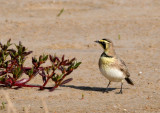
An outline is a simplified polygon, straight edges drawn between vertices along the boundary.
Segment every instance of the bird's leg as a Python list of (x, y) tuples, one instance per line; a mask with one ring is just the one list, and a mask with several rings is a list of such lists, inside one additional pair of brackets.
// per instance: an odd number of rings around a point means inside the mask
[(121, 88), (119, 94), (120, 94), (124, 93), (122, 91), (123, 82), (121, 82)]
[(105, 89), (103, 93), (106, 92), (108, 93), (108, 88), (111, 82), (110, 80), (109, 82), (106, 89)]

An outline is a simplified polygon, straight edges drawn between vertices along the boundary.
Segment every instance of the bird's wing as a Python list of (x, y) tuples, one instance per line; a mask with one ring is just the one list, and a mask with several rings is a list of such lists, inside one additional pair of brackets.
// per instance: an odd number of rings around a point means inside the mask
[(130, 75), (130, 74), (126, 65), (124, 61), (119, 58), (118, 59), (118, 64), (120, 69), (126, 76), (127, 77), (131, 76)]

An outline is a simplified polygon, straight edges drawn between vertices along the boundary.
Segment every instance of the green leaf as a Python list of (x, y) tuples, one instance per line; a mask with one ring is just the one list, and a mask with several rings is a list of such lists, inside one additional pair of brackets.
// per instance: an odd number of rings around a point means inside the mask
[(15, 52), (9, 52), (11, 59), (14, 59), (15, 57), (15, 53), (17, 52), (13, 53)]
[(74, 69), (78, 68), (81, 63), (82, 62), (78, 62), (78, 64), (76, 61), (73, 67)]
[(37, 59), (34, 57), (32, 57), (32, 64), (36, 66), (37, 64)]
[(2, 52), (2, 61), (4, 61), (5, 57), (3, 49), (1, 52)]
[(5, 104), (7, 103), (3, 102), (1, 104), (3, 105), (1, 106), (0, 107), (1, 110), (5, 109)]
[(59, 81), (61, 79), (63, 79), (61, 78), (65, 75), (64, 74), (60, 74), (62, 75), (59, 75), (57, 80)]
[(48, 55), (44, 56), (46, 55), (43, 55), (43, 61), (46, 61), (48, 59)]
[(2, 61), (0, 57), (0, 67), (2, 65)]
[(6, 67), (8, 67), (9, 61), (6, 61), (5, 64)]
[(55, 76), (53, 76), (52, 79), (54, 82), (58, 81), (58, 79), (59, 75)]
[(18, 47), (18, 54), (21, 55), (22, 53), (22, 47)]
[(29, 78), (33, 73), (34, 69), (34, 68), (32, 66), (32, 69), (28, 71)]
[(22, 74), (22, 71), (20, 65), (19, 67), (15, 68), (12, 73), (13, 73), (13, 77), (16, 79), (20, 78)]
[(119, 41), (121, 38), (120, 33), (118, 36)]
[(71, 64), (67, 69), (68, 72), (70, 70), (73, 69), (74, 64)]
[(61, 9), (57, 16), (58, 17), (64, 12), (64, 8), (62, 9)]
[(15, 44), (14, 44), (17, 50), (19, 49), (19, 46)]
[(19, 55), (18, 60), (19, 65), (21, 65), (21, 60), (22, 60), (20, 56)]
[(10, 38), (7, 42), (7, 48), (11, 45), (10, 41), (12, 40)]
[(0, 77), (0, 81), (3, 82), (5, 82), (5, 76), (1, 76), (3, 77)]
[(39, 58), (39, 62), (42, 62), (42, 55), (40, 55)]
[(52, 69), (54, 72), (57, 68), (53, 63), (52, 65)]

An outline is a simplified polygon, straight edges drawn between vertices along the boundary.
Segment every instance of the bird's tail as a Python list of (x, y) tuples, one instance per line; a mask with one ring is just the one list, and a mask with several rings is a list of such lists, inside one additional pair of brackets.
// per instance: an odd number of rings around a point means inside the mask
[(134, 85), (133, 81), (128, 77), (129, 78), (125, 78), (125, 80), (126, 80), (128, 84)]

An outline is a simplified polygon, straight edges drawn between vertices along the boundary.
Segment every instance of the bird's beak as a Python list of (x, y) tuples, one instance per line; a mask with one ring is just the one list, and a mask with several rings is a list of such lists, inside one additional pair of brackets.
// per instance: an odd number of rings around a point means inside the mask
[(99, 43), (101, 42), (97, 41), (99, 40), (93, 42)]

